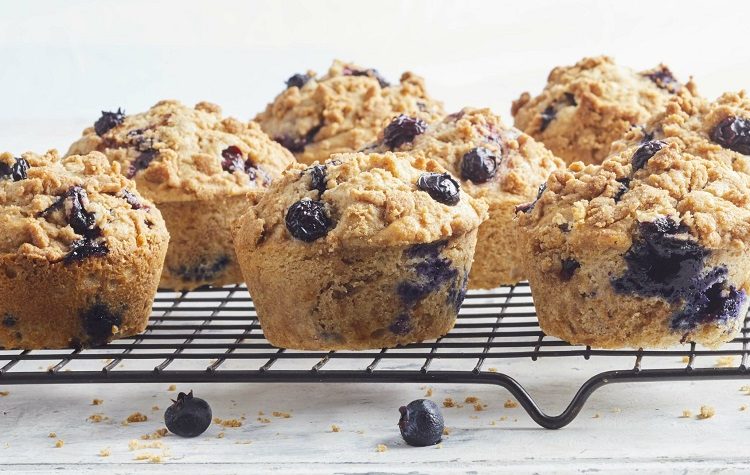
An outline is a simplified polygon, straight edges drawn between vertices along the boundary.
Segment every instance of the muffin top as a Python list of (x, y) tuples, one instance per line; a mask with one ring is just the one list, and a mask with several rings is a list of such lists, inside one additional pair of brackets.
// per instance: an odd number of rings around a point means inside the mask
[(684, 85), (675, 79), (670, 70), (663, 64), (653, 69), (640, 72), (616, 64), (611, 57), (584, 58), (573, 66), (554, 68), (549, 75), (547, 84), (541, 94), (533, 98), (527, 91), (513, 103), (512, 112), (517, 127), (544, 142), (553, 153), (569, 163), (579, 160), (589, 163), (601, 163), (609, 152), (609, 145), (634, 126), (645, 124), (653, 115), (664, 110), (667, 102), (676, 94), (695, 94), (695, 86), (691, 81)]
[(378, 71), (335, 60), (327, 74), (319, 78), (312, 72), (292, 76), (287, 82), (287, 89), (280, 94), (255, 119), (266, 133), (294, 153), (302, 163), (325, 162), (332, 153), (354, 151), (373, 141), (379, 132), (393, 117), (402, 114), (418, 117), (429, 122), (439, 119), (443, 114), (442, 104), (428, 96), (423, 79), (409, 72), (402, 73), (399, 84), (391, 84), (379, 75)]
[(0, 230), (0, 258), (15, 255), (67, 265), (112, 254), (127, 254), (151, 242), (167, 241), (169, 237), (161, 215), (151, 202), (141, 197), (135, 187), (135, 183), (121, 175), (119, 163), (111, 163), (98, 151), (85, 156), (72, 155), (60, 160), (57, 151), (53, 150), (43, 155), (27, 153), (17, 158), (9, 153), (0, 153)]
[[(711, 104), (696, 98), (673, 98), (659, 122), (652, 122), (645, 132), (635, 131), (612, 147), (618, 150), (600, 165), (585, 165), (575, 162), (566, 170), (553, 173), (547, 181), (546, 188), (535, 202), (519, 207), (518, 219), (522, 226), (544, 237), (547, 246), (569, 245), (627, 250), (644, 223), (651, 223), (661, 218), (670, 220), (687, 240), (694, 241), (705, 249), (744, 249), (750, 236), (750, 175), (746, 174), (748, 156), (742, 153), (750, 151), (742, 145), (741, 130), (732, 126), (750, 117), (747, 100), (741, 95), (724, 95), (717, 103)], [(745, 144), (749, 128), (745, 128)]]
[(743, 90), (738, 93), (724, 93), (714, 103), (699, 97), (677, 97), (668, 103), (664, 112), (655, 116), (644, 127), (632, 129), (621, 139), (612, 144), (613, 153), (630, 147), (639, 142), (669, 138), (679, 141), (685, 149), (691, 153), (722, 161), (737, 171), (750, 175), (750, 101)]
[(294, 161), (294, 157), (285, 149), (267, 137), (256, 123), (244, 123), (232, 118), (222, 118), (220, 107), (203, 101), (191, 109), (172, 99), (159, 102), (146, 112), (127, 116), (121, 111), (103, 113), (93, 126), (84, 130), (82, 138), (69, 147), (68, 155), (83, 154), (93, 151), (103, 152), (111, 161), (118, 162), (128, 177), (135, 179), (139, 190), (147, 197), (157, 203), (164, 202), (203, 200), (224, 196), (240, 195), (255, 189), (265, 187)]
[(260, 247), (272, 242), (287, 242), (292, 245), (321, 247), (329, 249), (380, 246), (395, 246), (434, 242), (465, 234), (477, 228), (486, 217), (486, 204), (460, 191), (460, 185), (435, 161), (403, 154), (386, 153), (382, 154), (346, 153), (334, 155), (327, 163), (306, 168), (301, 165), (290, 167), (259, 199), (256, 205), (241, 218), (238, 230), (245, 245)]
[[(563, 162), (533, 138), (515, 128), (505, 126), (499, 118), (488, 109), (465, 108), (429, 126), (423, 124), (411, 127), (411, 132), (402, 129), (410, 127), (410, 121), (398, 117), (380, 134), (379, 141), (373, 148), (383, 151), (387, 150), (400, 151), (433, 159), (459, 179), (463, 189), (475, 198), (483, 198), (491, 204), (496, 201), (514, 201), (518, 203), (530, 201), (534, 198), (540, 185), (544, 182), (551, 172), (564, 166)], [(411, 119), (414, 124), (419, 119)], [(399, 126), (402, 133), (397, 133)]]

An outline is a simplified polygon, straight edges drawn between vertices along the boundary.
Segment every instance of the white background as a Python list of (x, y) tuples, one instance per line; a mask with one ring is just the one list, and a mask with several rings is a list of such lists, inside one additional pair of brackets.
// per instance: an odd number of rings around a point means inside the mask
[(704, 94), (712, 98), (725, 91), (746, 88), (750, 82), (750, 55), (748, 51), (750, 2), (734, 1), (421, 1), (382, 0), (363, 2), (353, 0), (239, 1), (141, 1), (34, 1), (0, 0), (0, 148), (18, 152), (28, 149), (64, 148), (105, 109), (123, 108), (129, 112), (142, 111), (162, 98), (175, 98), (190, 104), (203, 100), (217, 102), (230, 115), (250, 119), (284, 87), (283, 81), (292, 74), (312, 69), (324, 73), (333, 57), (351, 60), (378, 69), (393, 82), (407, 68), (425, 76), (431, 95), (444, 100), (449, 111), (467, 105), (491, 107), (509, 121), (510, 102), (525, 90), (539, 92), (551, 67), (573, 63), (583, 56), (606, 53), (637, 69), (647, 69), (664, 60), (682, 80), (693, 74)]
[[(334, 57), (377, 68), (393, 82), (407, 68), (425, 76), (431, 95), (444, 100), (449, 111), (467, 105), (490, 106), (509, 122), (510, 102), (524, 91), (539, 92), (551, 67), (573, 63), (584, 55), (609, 54), (622, 63), (641, 70), (665, 61), (681, 80), (693, 75), (705, 96), (750, 87), (750, 55), (748, 51), (750, 2), (734, 1), (393, 1), (146, 1), (44, 1), (0, 0), (0, 151), (63, 149), (105, 110), (122, 107), (128, 112), (140, 112), (162, 98), (175, 98), (190, 104), (206, 99), (217, 103), (229, 114), (249, 119), (280, 91), (287, 76), (310, 69), (323, 73)], [(384, 386), (180, 385), (179, 390), (194, 389), (211, 403), (218, 417), (248, 416), (249, 422), (218, 440), (216, 425), (198, 440), (164, 439), (172, 454), (167, 463), (181, 463), (183, 473), (284, 471), (326, 473), (330, 471), (435, 472), (453, 473), (469, 470), (543, 471), (618, 470), (672, 471), (750, 468), (750, 454), (743, 442), (750, 427), (750, 411), (738, 411), (750, 398), (737, 390), (744, 382), (626, 385), (598, 391), (571, 427), (555, 432), (541, 430), (519, 409), (502, 407), (508, 393), (495, 387), (435, 387), (434, 399), (477, 395), (490, 406), (477, 414), (470, 407), (444, 411), (452, 433), (440, 449), (408, 449), (395, 430), (396, 406), (425, 394), (417, 385)], [(148, 412), (153, 403), (165, 408), (173, 395), (162, 385), (58, 387), (0, 387), (11, 394), (0, 398), (0, 471), (49, 471), (62, 467), (73, 473), (102, 473), (105, 467), (125, 473), (137, 469), (153, 472), (165, 468), (136, 462), (127, 441), (161, 426), (160, 412)], [(549, 359), (533, 365), (528, 361), (494, 363), (529, 385), (544, 407), (558, 412), (591, 370), (610, 369), (578, 359)], [(294, 411), (294, 417), (264, 426), (253, 421), (257, 411)], [(706, 421), (678, 418), (684, 408), (696, 412), (702, 403), (715, 407), (718, 415)], [(136, 409), (149, 413), (149, 422), (124, 427), (119, 422)], [(96, 425), (85, 421), (94, 412), (105, 412), (112, 420)], [(66, 441), (64, 448), (54, 449), (50, 430)], [(106, 400), (101, 409), (88, 406), (93, 396)], [(379, 442), (390, 446), (385, 455), (374, 451)], [(111, 448), (111, 457), (98, 457), (102, 448)], [(332, 422), (342, 427), (342, 433), (330, 433)], [(250, 446), (234, 443), (252, 439)]]

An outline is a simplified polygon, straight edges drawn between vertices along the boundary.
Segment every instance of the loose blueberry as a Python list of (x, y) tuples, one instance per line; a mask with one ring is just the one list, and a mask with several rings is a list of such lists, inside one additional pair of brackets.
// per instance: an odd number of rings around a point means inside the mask
[(424, 399), (419, 399), (399, 408), (400, 416), (398, 425), (402, 436), (406, 443), (412, 446), (420, 447), (434, 445), (440, 442), (442, 438), (444, 427), (444, 420), (439, 408), (433, 401)]
[(420, 135), (426, 131), (427, 125), (423, 120), (402, 114), (391, 121), (384, 130), (383, 142), (389, 149), (393, 150), (406, 143), (412, 142), (416, 136)]
[(548, 106), (542, 113), (541, 115), (540, 132), (544, 132), (551, 122), (555, 119), (556, 115), (556, 109), (552, 106)]
[(644, 167), (650, 158), (651, 158), (659, 151), (667, 145), (666, 142), (659, 140), (653, 140), (645, 143), (638, 148), (633, 155), (631, 161), (633, 172), (634, 172)]
[(659, 68), (645, 73), (646, 76), (660, 88), (665, 89), (673, 93), (680, 89), (681, 85), (675, 78), (670, 70), (665, 66), (660, 66)]
[(731, 116), (724, 119), (715, 127), (711, 133), (711, 140), (726, 148), (746, 155), (750, 155), (750, 119)]
[(327, 235), (332, 223), (326, 211), (323, 203), (307, 199), (303, 199), (290, 206), (286, 215), (285, 222), (287, 229), (294, 238), (307, 242), (312, 242)]
[(461, 161), (461, 175), (464, 180), (470, 180), (475, 183), (485, 183), (495, 176), (497, 165), (497, 156), (490, 150), (483, 147), (477, 147), (464, 154)]
[(26, 180), (29, 167), (28, 161), (23, 158), (15, 158), (15, 163), (12, 165), (8, 165), (4, 162), (0, 162), (0, 179), (8, 178), (14, 181)]
[(69, 252), (64, 259), (65, 264), (69, 264), (73, 262), (79, 261), (89, 257), (100, 257), (108, 254), (109, 250), (104, 242), (98, 242), (88, 238), (84, 238), (73, 242), (70, 246)]
[(178, 395), (177, 400), (173, 400), (173, 404), (165, 411), (164, 417), (165, 425), (170, 432), (182, 437), (195, 437), (206, 431), (212, 421), (212, 411), (209, 405), (205, 400), (193, 396), (193, 392), (191, 391), (187, 394), (180, 392)]
[(94, 127), (95, 131), (98, 136), (101, 136), (113, 128), (121, 124), (125, 118), (125, 113), (120, 108), (115, 112), (102, 111), (101, 117), (95, 122)]
[(146, 169), (159, 153), (159, 151), (154, 149), (149, 149), (142, 152), (136, 159), (131, 162), (127, 175), (128, 178), (132, 178), (141, 170)]
[(327, 169), (326, 165), (315, 165), (307, 169), (310, 175), (310, 188), (318, 191), (320, 197), (326, 191), (327, 187)]
[(376, 79), (381, 87), (382, 88), (390, 87), (390, 83), (375, 69), (357, 70), (349, 68), (345, 68), (343, 71), (343, 75), (356, 76), (367, 76)]
[(580, 268), (580, 264), (577, 260), (570, 258), (563, 259), (561, 264), (560, 279), (563, 281), (569, 281), (572, 277), (577, 269)]
[(389, 330), (393, 333), (397, 335), (404, 335), (409, 333), (412, 329), (410, 321), (410, 318), (408, 314), (400, 314), (389, 326)]
[(303, 74), (297, 73), (292, 76), (288, 79), (287, 79), (285, 83), (288, 88), (294, 87), (301, 88), (311, 79), (311, 76), (307, 74)]
[(80, 314), (83, 328), (88, 337), (89, 343), (94, 346), (105, 344), (113, 335), (114, 327), (119, 327), (122, 323), (122, 319), (120, 315), (115, 313), (106, 305), (100, 302), (93, 305)]
[(428, 193), (434, 200), (447, 205), (452, 206), (456, 205), (460, 200), (460, 187), (457, 181), (452, 178), (450, 174), (446, 173), (425, 173), (419, 177), (417, 184), (417, 188)]

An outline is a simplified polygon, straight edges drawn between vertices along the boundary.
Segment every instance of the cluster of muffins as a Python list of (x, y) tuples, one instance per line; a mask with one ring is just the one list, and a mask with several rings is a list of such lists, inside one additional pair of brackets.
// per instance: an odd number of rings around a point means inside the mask
[[(451, 329), (468, 288), (487, 289), (529, 280), (543, 331), (571, 342), (602, 347), (664, 346), (689, 341), (715, 346), (736, 336), (746, 313), (750, 268), (750, 101), (742, 94), (726, 94), (713, 103), (701, 97), (692, 81), (681, 84), (664, 65), (639, 73), (600, 56), (553, 70), (543, 91), (535, 97), (525, 92), (511, 107), (516, 126), (507, 126), (490, 109), (468, 108), (449, 114), (428, 94), (423, 80), (408, 71), (393, 85), (373, 69), (335, 61), (326, 75), (296, 74), (287, 80), (286, 89), (250, 122), (222, 116), (219, 106), (203, 102), (191, 108), (174, 101), (161, 101), (144, 113), (105, 112), (60, 159), (57, 153), (0, 156), (0, 226), (0, 290), (0, 346), (7, 348), (86, 347), (144, 331), (157, 287), (179, 291), (246, 282), (268, 341), (284, 348), (324, 350), (390, 347), (440, 337)], [(27, 302), (29, 289), (53, 296), (42, 302)]]

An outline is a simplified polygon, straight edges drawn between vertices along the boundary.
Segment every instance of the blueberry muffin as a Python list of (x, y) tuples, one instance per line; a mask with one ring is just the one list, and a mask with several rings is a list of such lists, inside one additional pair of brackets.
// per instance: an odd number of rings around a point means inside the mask
[(0, 247), (0, 347), (7, 349), (79, 348), (104, 344), (112, 339), (139, 334), (146, 327), (168, 245), (169, 237), (160, 212), (137, 192), (134, 183), (123, 176), (117, 163), (110, 164), (102, 154), (94, 152), (86, 156), (70, 156), (61, 160), (55, 150), (41, 156), (29, 152), (17, 158), (7, 152), (0, 155)]
[(563, 167), (564, 163), (541, 144), (517, 129), (505, 126), (500, 119), (488, 109), (465, 108), (429, 126), (418, 119), (401, 116), (393, 120), (382, 132), (378, 142), (369, 149), (402, 151), (436, 160), (458, 179), (462, 189), (472, 197), (484, 200), (489, 206), (489, 218), (479, 227), (475, 258), (469, 280), (469, 288), (493, 288), (517, 283), (525, 278), (522, 271), (518, 233), (514, 221), (516, 207), (533, 200), (551, 172)]
[(542, 142), (557, 156), (569, 163), (576, 161), (598, 164), (608, 155), (611, 143), (620, 138), (631, 128), (645, 124), (652, 116), (663, 111), (666, 104), (674, 95), (695, 95), (694, 83), (681, 84), (666, 66), (660, 65), (654, 69), (640, 72), (615, 64), (610, 57), (584, 58), (574, 66), (554, 68), (549, 75), (547, 84), (541, 94), (533, 98), (526, 92), (513, 103), (512, 112), (515, 119), (515, 126)]
[(423, 79), (409, 72), (403, 73), (398, 84), (390, 84), (376, 70), (363, 68), (335, 60), (327, 75), (319, 78), (312, 72), (294, 75), (286, 82), (287, 88), (255, 118), (265, 132), (294, 153), (298, 160), (304, 163), (325, 162), (332, 153), (354, 151), (373, 141), (384, 125), (394, 117), (403, 114), (418, 117), (428, 122), (438, 120), (443, 114), (442, 104), (430, 98), (426, 91)]
[(486, 218), (486, 205), (460, 191), (460, 185), (435, 161), (398, 154), (336, 154), (328, 162), (307, 168), (302, 165), (291, 166), (240, 220), (235, 238), (237, 254), (266, 338), (274, 345), (286, 348), (316, 350), (357, 349), (388, 347), (440, 337), (451, 329), (465, 294), (479, 225)]
[(518, 217), (524, 243), (524, 262), (542, 330), (569, 342), (607, 348), (628, 347), (661, 347), (693, 341), (713, 348), (733, 338), (741, 328), (748, 305), (747, 292), (750, 285), (750, 262), (747, 252), (750, 236), (750, 195), (747, 168), (750, 107), (741, 95), (726, 95), (716, 105), (693, 99), (677, 98), (669, 103), (664, 114), (645, 128), (652, 131), (628, 146), (624, 140), (612, 147), (618, 150), (599, 165), (571, 164), (568, 170), (553, 173), (539, 199), (520, 210)]
[(188, 290), (205, 285), (221, 286), (243, 281), (231, 240), (231, 228), (246, 206), (245, 193), (265, 189), (295, 159), (288, 151), (268, 138), (255, 123), (244, 123), (232, 118), (222, 118), (220, 107), (204, 102), (190, 108), (172, 100), (159, 102), (146, 112), (127, 116), (121, 112), (104, 112), (94, 126), (83, 131), (83, 137), (71, 146), (68, 154), (80, 154), (95, 150), (102, 152), (113, 162), (117, 162), (128, 177), (134, 179), (141, 193), (156, 203), (163, 215), (172, 236), (161, 280), (161, 287), (178, 290)]

